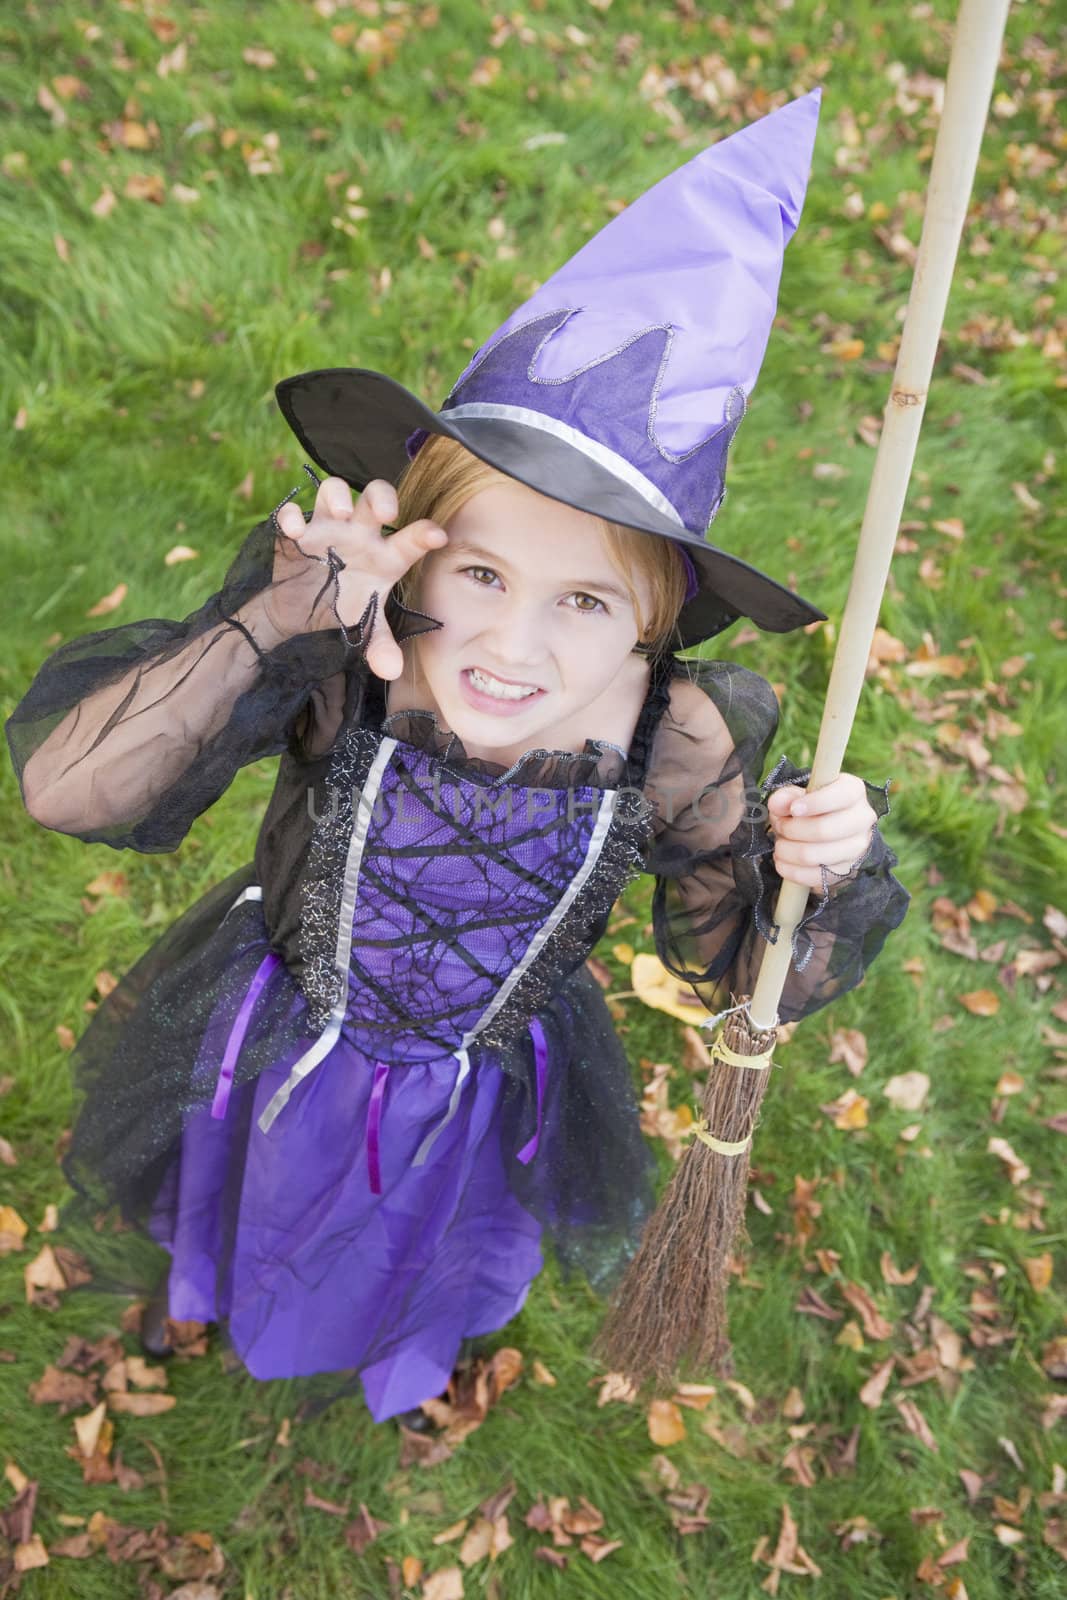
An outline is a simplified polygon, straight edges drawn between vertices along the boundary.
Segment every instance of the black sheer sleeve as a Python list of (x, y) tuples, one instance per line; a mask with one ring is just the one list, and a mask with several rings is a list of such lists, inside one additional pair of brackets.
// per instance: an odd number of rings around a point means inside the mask
[[(784, 783), (806, 784), (809, 775), (782, 759), (761, 787), (759, 780), (779, 718), (772, 688), (756, 674), (731, 662), (683, 662), (653, 746), (646, 788), (657, 818), (647, 865), (656, 878), (653, 902), (654, 931), (659, 958), (674, 975), (693, 984), (711, 1012), (726, 1008), (733, 994), (752, 993), (766, 941), (777, 936), (772, 910), (781, 881), (773, 865), (774, 840), (764, 799)], [(823, 868), (823, 892), (809, 896), (808, 908), (794, 935), (793, 963), (778, 1009), (782, 1023), (806, 1017), (856, 985), (906, 911), (910, 896), (890, 872), (897, 859), (875, 825), (867, 853), (843, 875)], [(877, 816), (888, 813), (887, 784), (866, 787)]]
[(46, 660), (6, 725), (8, 740), (27, 809), (44, 825), (86, 840), (150, 853), (176, 849), (196, 817), (214, 803), (244, 764), (290, 749), (319, 755), (328, 749), (366, 680), (363, 652), (373, 621), (373, 603), (364, 617), (347, 628), (335, 611), (337, 558), (311, 557), (281, 531), (274, 514), (251, 530), (227, 573), (222, 588), (182, 622), (151, 618), (68, 641)]

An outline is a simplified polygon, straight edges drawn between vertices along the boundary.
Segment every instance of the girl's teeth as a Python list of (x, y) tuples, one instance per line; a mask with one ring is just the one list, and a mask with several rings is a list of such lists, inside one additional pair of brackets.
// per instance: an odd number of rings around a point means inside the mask
[(476, 669), (470, 669), (470, 680), (480, 692), (499, 698), (515, 700), (525, 698), (537, 692), (535, 688), (506, 684), (494, 678), (488, 677)]

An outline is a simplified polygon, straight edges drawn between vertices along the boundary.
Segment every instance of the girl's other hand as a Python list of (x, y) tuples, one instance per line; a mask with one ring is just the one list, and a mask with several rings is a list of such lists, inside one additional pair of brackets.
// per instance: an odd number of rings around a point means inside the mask
[[(351, 487), (341, 478), (329, 477), (319, 485), (312, 517), (306, 523), (301, 509), (291, 502), (279, 509), (276, 520), (286, 538), (277, 542), (272, 590), (264, 603), (271, 621), (284, 636), (336, 626), (339, 618), (346, 628), (355, 628), (375, 595), (378, 606), (367, 652), (368, 666), (380, 678), (395, 679), (403, 669), (403, 656), (384, 617), (384, 602), (393, 585), (426, 553), (447, 543), (446, 530), (424, 518), (387, 535), (382, 531), (398, 514), (397, 490), (383, 479), (370, 482), (354, 505)], [(336, 616), (328, 603), (330, 592), (323, 563), (332, 549), (344, 566), (337, 574)]]
[(771, 827), (775, 835), (774, 863), (780, 878), (822, 891), (821, 866), (826, 865), (838, 874), (845, 874), (868, 853), (877, 816), (867, 799), (863, 781), (855, 775), (844, 773), (815, 791), (788, 784), (772, 792), (767, 801)]

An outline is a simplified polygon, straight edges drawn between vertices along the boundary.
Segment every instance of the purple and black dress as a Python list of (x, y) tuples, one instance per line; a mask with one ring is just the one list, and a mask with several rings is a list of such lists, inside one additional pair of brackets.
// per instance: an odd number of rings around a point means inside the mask
[[(542, 1243), (607, 1289), (632, 1253), (653, 1202), (653, 1161), (640, 1133), (631, 1072), (599, 988), (584, 966), (622, 889), (640, 871), (653, 873), (655, 941), (662, 960), (716, 1008), (751, 987), (777, 886), (757, 781), (778, 722), (774, 694), (759, 676), (729, 662), (652, 661), (648, 693), (629, 752), (590, 738), (582, 752), (530, 752), (508, 770), (474, 758), (426, 712), (386, 713), (383, 689), (345, 628), (317, 629), (262, 651), (233, 614), (271, 586), (277, 534), (269, 519), (251, 532), (218, 593), (183, 623), (151, 619), (69, 642), (47, 660), (7, 725), (20, 779), (31, 757), (62, 802), (44, 821), (87, 840), (150, 852), (172, 850), (246, 762), (280, 754), (278, 777), (251, 862), (190, 908), (100, 1004), (74, 1054), (79, 1107), (64, 1167), (82, 1209), (117, 1212), (134, 1230), (96, 1236), (113, 1251), (139, 1232), (171, 1253), (170, 1315), (216, 1322), (255, 1378), (356, 1373), (378, 1421), (444, 1391), (462, 1339), (499, 1329), (519, 1310), (542, 1263)], [(866, 857), (810, 901), (779, 1016), (805, 1016), (855, 985), (904, 914), (909, 896), (889, 871), (897, 861), (876, 828)], [(175, 759), (175, 727), (198, 684), (221, 709)], [(87, 745), (88, 697), (122, 682), (125, 689)], [(424, 625), (411, 613), (392, 611), (398, 636)], [(767, 784), (807, 778), (781, 761)], [(884, 788), (868, 786), (879, 815), (888, 809)]]

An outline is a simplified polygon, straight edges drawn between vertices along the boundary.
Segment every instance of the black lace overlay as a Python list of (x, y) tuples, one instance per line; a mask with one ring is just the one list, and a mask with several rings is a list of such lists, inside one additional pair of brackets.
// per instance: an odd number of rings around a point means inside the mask
[[(769, 792), (788, 783), (805, 784), (810, 774), (781, 759), (761, 786), (759, 779), (778, 725), (777, 705), (769, 684), (745, 668), (723, 662), (677, 662), (671, 710), (663, 719), (650, 764), (648, 790), (658, 817), (647, 865), (655, 877), (653, 917), (658, 954), (671, 973), (692, 983), (712, 1012), (729, 1005), (729, 993), (752, 993), (763, 949), (778, 936), (772, 913), (781, 882), (773, 864), (774, 843), (764, 802)], [(911, 897), (890, 871), (898, 861), (875, 825), (867, 852), (842, 875), (823, 867), (823, 886), (794, 934), (794, 960), (779, 1007), (780, 1021), (806, 1017), (856, 985), (904, 915)], [(888, 813), (887, 784), (866, 786), (872, 806), (879, 817)]]

